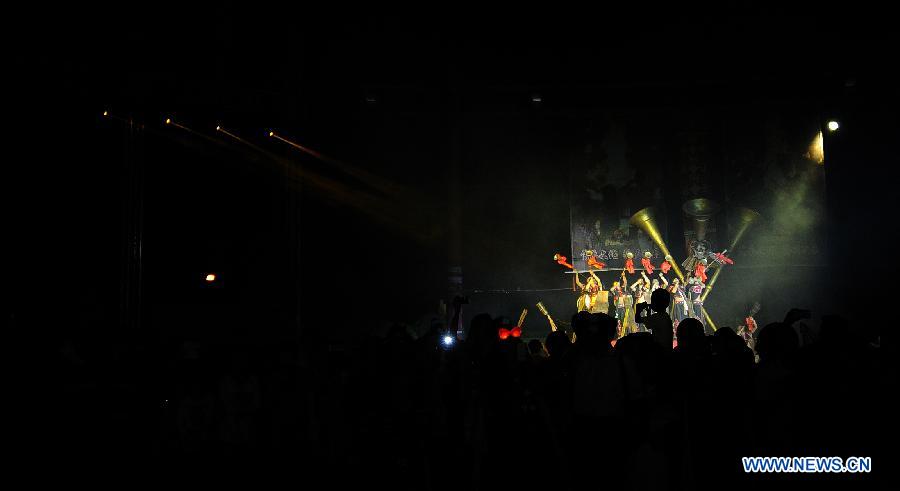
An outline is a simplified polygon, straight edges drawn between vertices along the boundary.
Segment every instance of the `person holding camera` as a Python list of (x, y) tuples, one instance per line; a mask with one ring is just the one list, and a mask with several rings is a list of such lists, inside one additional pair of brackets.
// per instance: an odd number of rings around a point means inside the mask
[[(654, 291), (651, 296), (651, 302), (649, 305), (644, 302), (640, 303), (636, 306), (635, 317), (636, 322), (644, 325), (647, 329), (651, 331), (653, 339), (667, 350), (671, 350), (673, 345), (673, 333), (672, 320), (667, 312), (671, 299), (671, 294), (665, 289), (660, 288)], [(648, 309), (651, 313), (647, 314)]]

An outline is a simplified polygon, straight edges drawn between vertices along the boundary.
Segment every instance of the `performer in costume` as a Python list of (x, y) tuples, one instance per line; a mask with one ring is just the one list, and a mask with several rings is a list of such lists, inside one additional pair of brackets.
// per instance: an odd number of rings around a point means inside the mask
[(659, 281), (655, 279), (651, 282), (648, 276), (642, 271), (641, 273), (644, 283), (644, 288), (643, 296), (640, 301), (641, 302), (650, 303), (652, 293), (654, 290), (659, 288)]
[(668, 290), (672, 296), (673, 300), (671, 308), (671, 316), (675, 328), (683, 320), (689, 317), (689, 311), (688, 304), (686, 300), (687, 295), (678, 278), (675, 278)]
[(668, 288), (669, 284), (662, 272), (658, 273), (659, 279), (654, 279), (652, 283), (650, 294), (652, 296), (653, 291), (661, 288), (666, 289)]
[(646, 275), (644, 278), (645, 281), (639, 280), (631, 287), (632, 295), (633, 299), (631, 308), (629, 314), (629, 323), (633, 328), (632, 332), (642, 332), (646, 329), (642, 325), (636, 324), (634, 316), (634, 309), (638, 303), (649, 303), (645, 300), (645, 296), (649, 289), (649, 281), (646, 281)]
[(603, 290), (602, 283), (592, 270), (588, 270), (591, 277), (589, 277), (586, 284), (582, 284), (578, 272), (575, 273), (575, 279), (576, 283), (581, 290), (581, 293), (578, 299), (577, 304), (578, 311), (587, 311), (591, 313), (608, 313), (609, 308), (608, 299), (608, 292)]
[(626, 327), (625, 320), (626, 315), (627, 279), (623, 270), (621, 277), (621, 282), (618, 281), (613, 283), (610, 292), (615, 308), (615, 315), (618, 325), (618, 337), (624, 336)]
[(703, 314), (703, 301), (700, 299), (705, 288), (705, 284), (701, 278), (691, 277), (689, 281), (688, 294), (688, 299), (691, 305), (691, 317), (692, 317), (698, 320), (706, 327), (706, 320)]
[(633, 286), (631, 289), (625, 289), (626, 294), (623, 299), (623, 303), (625, 307), (625, 312), (623, 322), (623, 334), (627, 334), (637, 332), (638, 327), (635, 321), (635, 316), (634, 308), (636, 304), (633, 290)]
[(743, 339), (747, 346), (755, 351), (755, 340), (754, 336), (757, 328), (757, 324), (754, 317), (759, 311), (761, 307), (758, 301), (754, 303), (749, 310), (748, 316), (744, 319), (744, 323), (739, 328), (737, 332)]

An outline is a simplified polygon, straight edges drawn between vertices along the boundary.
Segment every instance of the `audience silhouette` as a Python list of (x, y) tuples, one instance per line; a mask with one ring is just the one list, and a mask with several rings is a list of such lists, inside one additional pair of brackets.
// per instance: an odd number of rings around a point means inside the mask
[[(761, 485), (760, 477), (743, 473), (741, 456), (880, 455), (870, 435), (896, 428), (884, 388), (896, 385), (897, 372), (869, 331), (859, 329), (840, 317), (826, 316), (804, 344), (799, 333), (801, 321), (813, 329), (806, 311), (792, 310), (783, 320), (759, 328), (756, 354), (731, 327), (722, 327), (707, 337), (699, 320), (688, 318), (678, 324), (673, 345), (668, 292), (659, 289), (652, 295), (651, 316), (638, 315), (650, 331), (630, 334), (617, 340), (617, 320), (603, 313), (578, 312), (571, 319), (571, 331), (551, 331), (542, 342), (532, 331), (514, 337), (509, 320), (480, 313), (471, 318), (465, 336), (448, 344), (446, 326), (437, 320), (417, 339), (410, 327), (395, 323), (340, 350), (324, 345), (320, 351), (230, 349), (189, 339), (171, 348), (164, 381), (135, 388), (155, 400), (155, 412), (142, 413), (132, 426), (149, 425), (145, 453), (183, 462), (208, 457), (228, 462), (297, 458), (314, 470), (332, 472), (335, 488), (388, 480), (398, 489), (750, 489)], [(59, 346), (56, 365), (64, 370), (60, 403), (86, 405), (111, 387), (97, 364), (130, 357), (103, 353), (101, 344), (85, 345), (67, 340)], [(72, 418), (99, 423), (104, 417), (85, 409), (64, 419), (63, 437), (87, 437)], [(278, 352), (277, 358), (262, 361), (262, 352)]]

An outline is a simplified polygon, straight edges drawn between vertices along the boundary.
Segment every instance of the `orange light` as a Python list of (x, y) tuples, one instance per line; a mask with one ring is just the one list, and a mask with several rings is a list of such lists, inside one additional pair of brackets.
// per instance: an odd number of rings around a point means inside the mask
[(216, 275), (214, 274), (208, 274), (205, 279), (206, 279), (207, 282), (214, 282), (216, 279)]

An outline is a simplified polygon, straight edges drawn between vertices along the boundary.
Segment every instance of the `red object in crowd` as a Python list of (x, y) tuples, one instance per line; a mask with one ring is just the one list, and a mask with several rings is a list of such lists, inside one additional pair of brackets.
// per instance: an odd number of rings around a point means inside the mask
[(668, 261), (664, 261), (660, 266), (660, 270), (661, 270), (663, 274), (668, 274), (668, 273), (672, 266), (671, 265)]
[(521, 336), (522, 331), (520, 326), (516, 326), (511, 329), (501, 328), (499, 330), (499, 337), (501, 340), (505, 340), (509, 338), (509, 337), (518, 338)]
[(634, 274), (635, 270), (634, 269), (634, 264), (633, 259), (629, 258), (625, 260), (625, 267), (629, 274)]
[(590, 256), (587, 258), (587, 262), (588, 266), (594, 267), (598, 269), (602, 269), (606, 267), (606, 264), (597, 260), (594, 256)]
[(706, 266), (701, 263), (697, 263), (694, 274), (694, 276), (700, 279), (705, 284), (707, 280), (706, 270)]
[(648, 275), (652, 275), (654, 271), (654, 267), (649, 259), (645, 257), (641, 259), (642, 266), (643, 266)]
[(554, 259), (557, 263), (570, 269), (574, 269), (573, 265), (569, 264), (567, 261), (567, 257), (560, 254), (554, 254)]

